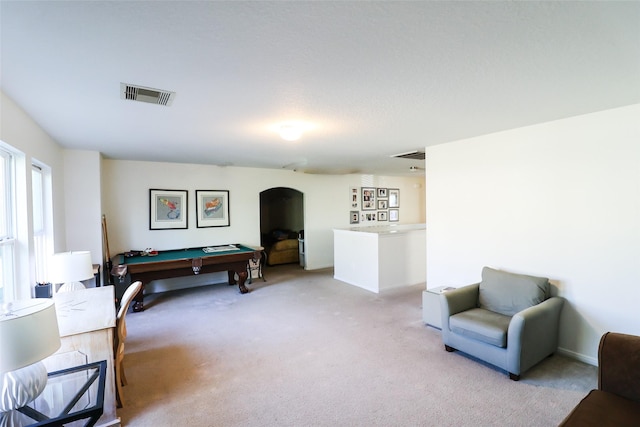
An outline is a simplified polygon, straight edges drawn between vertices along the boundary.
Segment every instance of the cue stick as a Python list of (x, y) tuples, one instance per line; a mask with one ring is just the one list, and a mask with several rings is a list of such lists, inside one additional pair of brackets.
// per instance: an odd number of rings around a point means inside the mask
[(106, 254), (106, 259), (105, 266), (107, 282), (109, 285), (113, 285), (113, 278), (111, 274), (112, 264), (110, 253), (108, 238), (108, 233), (107, 229), (106, 216), (102, 214), (102, 226), (104, 246)]

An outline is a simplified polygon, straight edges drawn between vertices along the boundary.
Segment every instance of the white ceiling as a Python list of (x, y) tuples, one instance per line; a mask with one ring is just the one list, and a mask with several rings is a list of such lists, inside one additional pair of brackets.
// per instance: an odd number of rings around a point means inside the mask
[[(640, 2), (331, 2), (265, 1), (259, 2), (123, 1), (1, 1), (1, 88), (64, 147), (101, 151), (107, 158), (294, 169), (311, 173), (350, 172), (407, 175), (409, 166), (422, 166), (422, 161), (393, 159), (388, 156), (460, 139), (640, 102)], [(119, 90), (122, 82), (177, 92), (171, 107), (121, 100)], [(307, 122), (312, 128), (296, 143), (282, 141), (273, 126), (290, 120)]]

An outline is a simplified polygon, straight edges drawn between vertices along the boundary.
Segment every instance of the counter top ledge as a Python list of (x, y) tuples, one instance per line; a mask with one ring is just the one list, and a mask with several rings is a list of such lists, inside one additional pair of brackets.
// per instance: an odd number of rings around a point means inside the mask
[(334, 229), (334, 231), (361, 232), (362, 233), (387, 234), (398, 233), (403, 233), (420, 230), (425, 230), (427, 225), (423, 223), (421, 224), (409, 224), (387, 225), (383, 226), (379, 225), (375, 226), (368, 226)]

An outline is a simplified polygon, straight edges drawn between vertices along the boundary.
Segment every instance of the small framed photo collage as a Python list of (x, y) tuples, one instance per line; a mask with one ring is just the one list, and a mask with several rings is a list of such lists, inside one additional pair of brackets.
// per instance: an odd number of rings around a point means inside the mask
[(350, 205), (350, 224), (374, 223), (399, 222), (399, 189), (389, 188), (363, 187), (350, 187), (349, 191)]

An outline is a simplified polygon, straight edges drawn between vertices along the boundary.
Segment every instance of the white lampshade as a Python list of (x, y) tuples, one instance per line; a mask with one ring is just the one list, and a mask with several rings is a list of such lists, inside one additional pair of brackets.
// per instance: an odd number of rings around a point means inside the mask
[(89, 251), (76, 251), (72, 252), (67, 252), (57, 253), (52, 256), (50, 264), (51, 269), (50, 280), (51, 283), (61, 283), (78, 282), (89, 279), (93, 277), (93, 267), (91, 259), (91, 255)]
[[(47, 382), (47, 370), (41, 361), (59, 349), (61, 344), (54, 302), (46, 299), (32, 299), (15, 301), (3, 304), (0, 313), (0, 396), (0, 412), (1, 418), (7, 419), (6, 414), (29, 403), (43, 391)], [(11, 422), (10, 416), (7, 422)]]
[(0, 373), (3, 373), (16, 370), (40, 361), (49, 356), (59, 349), (61, 344), (54, 302), (48, 299), (31, 299), (27, 300), (17, 300), (3, 305), (3, 312), (0, 312)]

